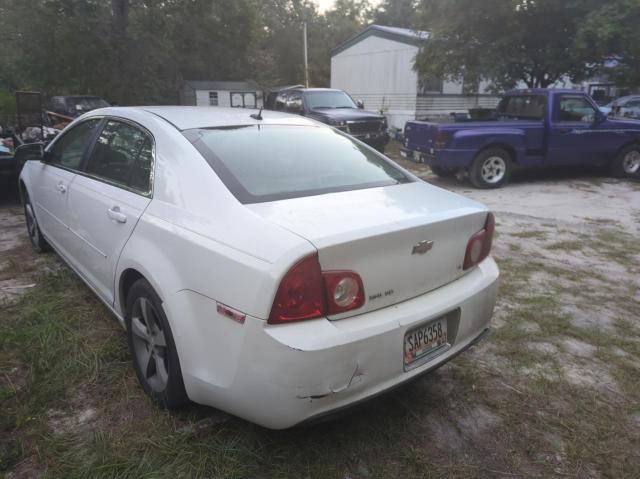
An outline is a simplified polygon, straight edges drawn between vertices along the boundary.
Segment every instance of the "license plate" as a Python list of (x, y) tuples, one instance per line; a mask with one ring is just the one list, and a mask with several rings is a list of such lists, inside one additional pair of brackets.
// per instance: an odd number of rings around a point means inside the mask
[(430, 355), (441, 349), (444, 350), (449, 345), (447, 334), (447, 321), (446, 317), (442, 317), (413, 329), (406, 334), (404, 340), (404, 364), (408, 365), (420, 359)]

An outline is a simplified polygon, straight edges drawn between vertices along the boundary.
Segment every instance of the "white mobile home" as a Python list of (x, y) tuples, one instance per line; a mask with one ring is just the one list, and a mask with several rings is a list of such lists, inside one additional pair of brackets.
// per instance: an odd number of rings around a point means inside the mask
[(199, 106), (214, 106), (248, 108), (260, 108), (263, 104), (262, 92), (256, 83), (248, 81), (244, 82), (228, 81), (184, 81), (182, 89), (180, 93), (180, 102), (182, 105)]
[(473, 108), (495, 108), (499, 97), (479, 92), (486, 90), (487, 84), (468, 86), (458, 82), (450, 82), (435, 78), (420, 78), (414, 67), (414, 61), (422, 42), (427, 41), (429, 36), (428, 32), (418, 32), (407, 29), (375, 25), (371, 25), (331, 52), (331, 87), (345, 90), (355, 98), (364, 100), (366, 109), (380, 111), (386, 115), (391, 126), (402, 128), (407, 120), (429, 116), (444, 116), (454, 112), (463, 112)]

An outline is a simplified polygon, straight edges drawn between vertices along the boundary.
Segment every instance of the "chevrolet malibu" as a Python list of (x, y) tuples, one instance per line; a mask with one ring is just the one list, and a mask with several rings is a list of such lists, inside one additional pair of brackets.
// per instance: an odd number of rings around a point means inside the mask
[(427, 184), (366, 145), (337, 130), (303, 117), (273, 112), (255, 113), (242, 109), (174, 107), (139, 107), (97, 109), (75, 120), (45, 150), (29, 156), (19, 178), (29, 236), (36, 251), (52, 247), (109, 308), (125, 328), (135, 370), (144, 391), (165, 408), (177, 408), (190, 400), (220, 409), (270, 428), (285, 428), (332, 413), (376, 395), (443, 364), (487, 334), (496, 296), (499, 269), (489, 255), (496, 222), (484, 206)]

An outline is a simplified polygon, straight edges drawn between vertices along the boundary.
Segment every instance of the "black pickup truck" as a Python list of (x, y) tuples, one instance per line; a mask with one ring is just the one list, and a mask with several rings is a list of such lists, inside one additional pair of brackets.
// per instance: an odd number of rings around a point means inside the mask
[(363, 103), (357, 103), (345, 92), (337, 89), (317, 88), (299, 88), (295, 87), (280, 90), (271, 94), (267, 98), (265, 109), (284, 111), (305, 116), (332, 126), (364, 142), (382, 152), (389, 141), (386, 118), (382, 115), (376, 113), (365, 111)]

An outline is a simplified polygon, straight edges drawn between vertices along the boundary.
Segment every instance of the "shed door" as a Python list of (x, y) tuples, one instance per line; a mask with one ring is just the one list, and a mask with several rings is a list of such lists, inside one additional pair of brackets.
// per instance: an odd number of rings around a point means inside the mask
[(257, 103), (256, 94), (255, 92), (230, 92), (231, 102), (231, 107), (256, 108)]

